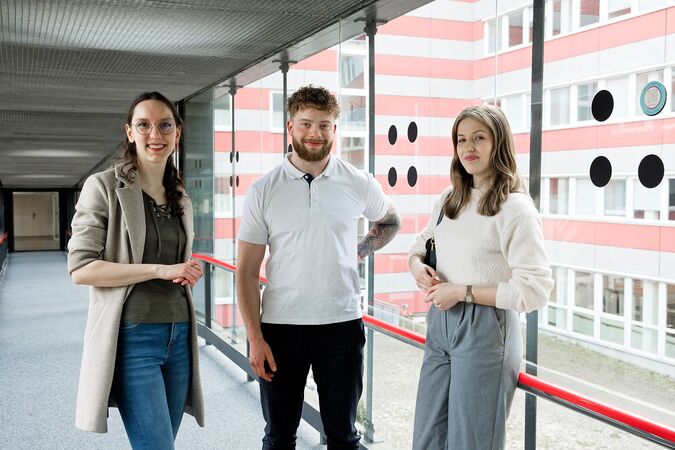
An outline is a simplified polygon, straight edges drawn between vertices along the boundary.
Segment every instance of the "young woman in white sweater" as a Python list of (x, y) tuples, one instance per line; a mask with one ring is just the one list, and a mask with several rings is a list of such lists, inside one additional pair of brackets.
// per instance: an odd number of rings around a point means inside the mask
[[(419, 288), (426, 293), (425, 301), (431, 304), (427, 319), (427, 339), (418, 390), (412, 449), (502, 449), (505, 445), (505, 424), (516, 387), (521, 358), (521, 330), (519, 313), (541, 308), (547, 301), (553, 285), (549, 263), (545, 252), (541, 220), (517, 173), (512, 135), (506, 117), (500, 109), (490, 104), (466, 108), (456, 119), (451, 133), (455, 151), (451, 165), (452, 189), (446, 190), (435, 204), (429, 223), (418, 237), (410, 252), (409, 266)], [(437, 258), (436, 270), (424, 264), (425, 242), (434, 236)]]

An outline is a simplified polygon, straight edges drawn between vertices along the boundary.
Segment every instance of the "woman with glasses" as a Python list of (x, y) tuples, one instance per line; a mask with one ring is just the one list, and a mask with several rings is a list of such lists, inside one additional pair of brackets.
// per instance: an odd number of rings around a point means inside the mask
[[(524, 190), (517, 172), (512, 134), (506, 118), (500, 109), (490, 104), (468, 107), (457, 116), (452, 129), (454, 152), (450, 170), (453, 189), (445, 192), (436, 203), (427, 227), (418, 237), (410, 252), (409, 266), (418, 286), (425, 294), (425, 301), (431, 304), (427, 318), (427, 336), (418, 389), (413, 438), (413, 450), (472, 449), (503, 449), (505, 445), (505, 425), (516, 387), (521, 358), (521, 330), (519, 313), (541, 308), (546, 302), (553, 286), (539, 215), (530, 197)], [(436, 269), (424, 264), (425, 242), (434, 237), (437, 265)]]
[(177, 151), (183, 123), (174, 105), (159, 92), (143, 93), (131, 103), (125, 122), (126, 139), (121, 145), (122, 161), (110, 169), (90, 176), (83, 186), (72, 223), (73, 234), (69, 244), (68, 269), (75, 283), (91, 286), (77, 403), (76, 426), (86, 431), (107, 432), (107, 406), (118, 406), (132, 449), (172, 449), (184, 411), (191, 413), (203, 427), (203, 403), (199, 372), (196, 326), (191, 289), (202, 275), (201, 264), (190, 259), (193, 236), (192, 207), (172, 158)]

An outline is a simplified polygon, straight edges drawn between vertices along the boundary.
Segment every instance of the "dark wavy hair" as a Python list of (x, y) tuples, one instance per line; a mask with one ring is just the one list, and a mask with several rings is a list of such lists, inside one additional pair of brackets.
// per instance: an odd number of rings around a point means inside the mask
[(315, 87), (311, 84), (303, 87), (291, 95), (287, 102), (286, 106), (291, 118), (301, 109), (316, 109), (330, 115), (335, 119), (339, 118), (340, 108), (334, 95), (326, 89), (322, 87)]
[[(162, 183), (165, 189), (169, 206), (173, 213), (177, 216), (183, 215), (183, 209), (180, 205), (179, 201), (184, 196), (184, 190), (183, 182), (175, 165), (171, 156), (167, 161), (163, 177)], [(177, 127), (183, 131), (184, 123), (175, 106), (170, 100), (160, 93), (156, 92), (145, 92), (139, 95), (130, 105), (125, 121), (125, 125), (132, 126), (132, 121), (134, 112), (137, 105), (142, 102), (148, 100), (156, 100), (161, 102), (167, 106), (171, 112)], [(130, 179), (135, 179), (138, 171), (137, 153), (136, 144), (130, 142), (125, 137), (124, 141), (119, 144), (120, 154), (118, 159), (123, 162), (122, 169), (123, 173)], [(178, 149), (178, 141), (174, 150)]]

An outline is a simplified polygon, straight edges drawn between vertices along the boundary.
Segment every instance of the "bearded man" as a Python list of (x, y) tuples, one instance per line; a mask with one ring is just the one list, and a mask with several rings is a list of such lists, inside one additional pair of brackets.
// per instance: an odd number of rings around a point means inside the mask
[[(331, 155), (339, 109), (336, 98), (324, 88), (309, 85), (300, 89), (289, 98), (287, 108), (290, 115), (287, 128), (294, 146), (280, 165), (250, 187), (245, 199), (238, 238), (237, 285), (238, 299), (250, 346), (250, 364), (259, 378), (262, 411), (266, 423), (263, 449), (295, 449), (297, 427), (301, 417), (306, 380), (311, 366), (318, 391), (321, 417), (329, 449), (358, 449), (360, 437), (354, 425), (358, 401), (362, 393), (363, 349), (365, 341), (357, 269), (358, 262), (391, 241), (400, 227), (400, 219), (391, 202), (371, 175)], [(362, 215), (374, 223), (368, 234), (357, 245), (357, 222)], [(269, 282), (261, 298), (259, 287), (260, 268), (268, 245), (270, 249), (265, 271)]]

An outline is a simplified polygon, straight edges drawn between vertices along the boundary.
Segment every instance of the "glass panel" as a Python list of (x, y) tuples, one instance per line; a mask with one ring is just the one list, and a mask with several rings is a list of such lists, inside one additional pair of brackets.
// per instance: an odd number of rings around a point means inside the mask
[(668, 220), (675, 220), (675, 179), (667, 179), (668, 185)]
[(549, 306), (548, 309), (548, 324), (564, 330), (567, 328), (567, 313), (566, 309)]
[(526, 128), (523, 106), (523, 96), (520, 94), (509, 96), (503, 98), (503, 106), (511, 127), (512, 131), (519, 131)]
[(496, 19), (492, 19), (487, 21), (487, 33), (485, 37), (487, 41), (487, 53), (494, 53), (496, 48), (497, 48), (498, 36), (497, 32)]
[(568, 210), (569, 195), (568, 188), (568, 179), (564, 178), (550, 178), (550, 212), (553, 214), (567, 214)]
[[(285, 106), (283, 103), (283, 92), (272, 92), (272, 117), (270, 126), (270, 130), (283, 133), (285, 126), (283, 116)], [(294, 92), (288, 92), (288, 97), (290, 97)]]
[(623, 315), (624, 297), (624, 278), (611, 275), (603, 275), (603, 312), (618, 315)]
[(562, 87), (564, 88), (551, 89), (551, 101), (550, 124), (552, 126), (568, 124), (570, 119), (570, 110), (569, 87)]
[(605, 318), (601, 318), (600, 331), (600, 339), (618, 344), (623, 344), (624, 340), (624, 328), (623, 322), (618, 321)]
[(555, 281), (554, 288), (551, 294), (549, 302), (555, 304), (562, 306), (567, 304), (568, 268), (558, 267), (552, 267), (553, 277)]
[(595, 198), (597, 189), (590, 179), (584, 178), (578, 178), (576, 181), (576, 214), (581, 215), (595, 215)]
[(365, 73), (364, 74), (365, 56), (361, 55), (342, 55), (340, 66), (341, 70), (340, 75), (341, 88), (360, 89), (364, 89), (365, 87), (364, 79)]
[(592, 315), (582, 313), (578, 312), (574, 312), (573, 317), (573, 331), (580, 334), (590, 336), (594, 336), (594, 319)]
[(635, 179), (634, 184), (634, 197), (633, 201), (634, 205), (634, 213), (632, 217), (651, 220), (658, 220), (660, 217), (660, 196), (659, 194), (660, 186), (652, 189), (644, 187), (638, 179)]
[(517, 10), (508, 15), (508, 43), (509, 47), (519, 45), (523, 43), (523, 14), (522, 10)]
[(580, 18), (579, 22), (581, 27), (592, 24), (597, 23), (599, 19), (600, 0), (580, 0)]
[(631, 13), (631, 0), (608, 0), (608, 16), (610, 19), (616, 17), (627, 14)]
[(595, 82), (578, 85), (577, 90), (577, 121), (587, 121), (593, 119), (591, 107), (592, 101), (597, 89), (597, 83)]
[(638, 11), (642, 11), (659, 7), (664, 6), (666, 2), (666, 0), (638, 0)]
[(667, 327), (675, 330), (675, 285), (671, 284), (667, 284)]
[(214, 248), (214, 89), (209, 89), (185, 102), (185, 111), (184, 118), (186, 125), (182, 138), (186, 150), (185, 154), (183, 171), (185, 188), (192, 201), (195, 233), (193, 251), (211, 253)]
[(657, 325), (658, 305), (658, 284), (653, 282), (633, 279), (633, 308), (632, 319), (638, 321), (653, 325)]
[(673, 334), (667, 333), (666, 336), (666, 355), (667, 357), (675, 359), (675, 335)]
[(584, 308), (593, 309), (594, 301), (594, 277), (592, 273), (579, 271), (575, 271), (575, 305)]
[(608, 79), (606, 83), (606, 88), (612, 95), (614, 99), (614, 107), (610, 118), (615, 118), (626, 117), (628, 109), (627, 102), (629, 90), (628, 77), (620, 77), (618, 78)]
[(649, 328), (633, 325), (631, 328), (631, 346), (636, 349), (646, 351), (652, 353), (656, 353), (657, 347), (657, 331)]
[(611, 180), (604, 188), (604, 214), (610, 216), (625, 216), (626, 202), (626, 180)]
[(365, 95), (361, 95), (357, 96), (353, 95), (343, 95), (340, 99), (341, 116), (340, 123), (344, 129), (359, 130), (365, 130), (367, 109), (366, 108), (366, 99)]
[(216, 128), (222, 127), (230, 129), (231, 125), (231, 99), (229, 93), (224, 92), (219, 96), (217, 92), (214, 101), (214, 124)]

